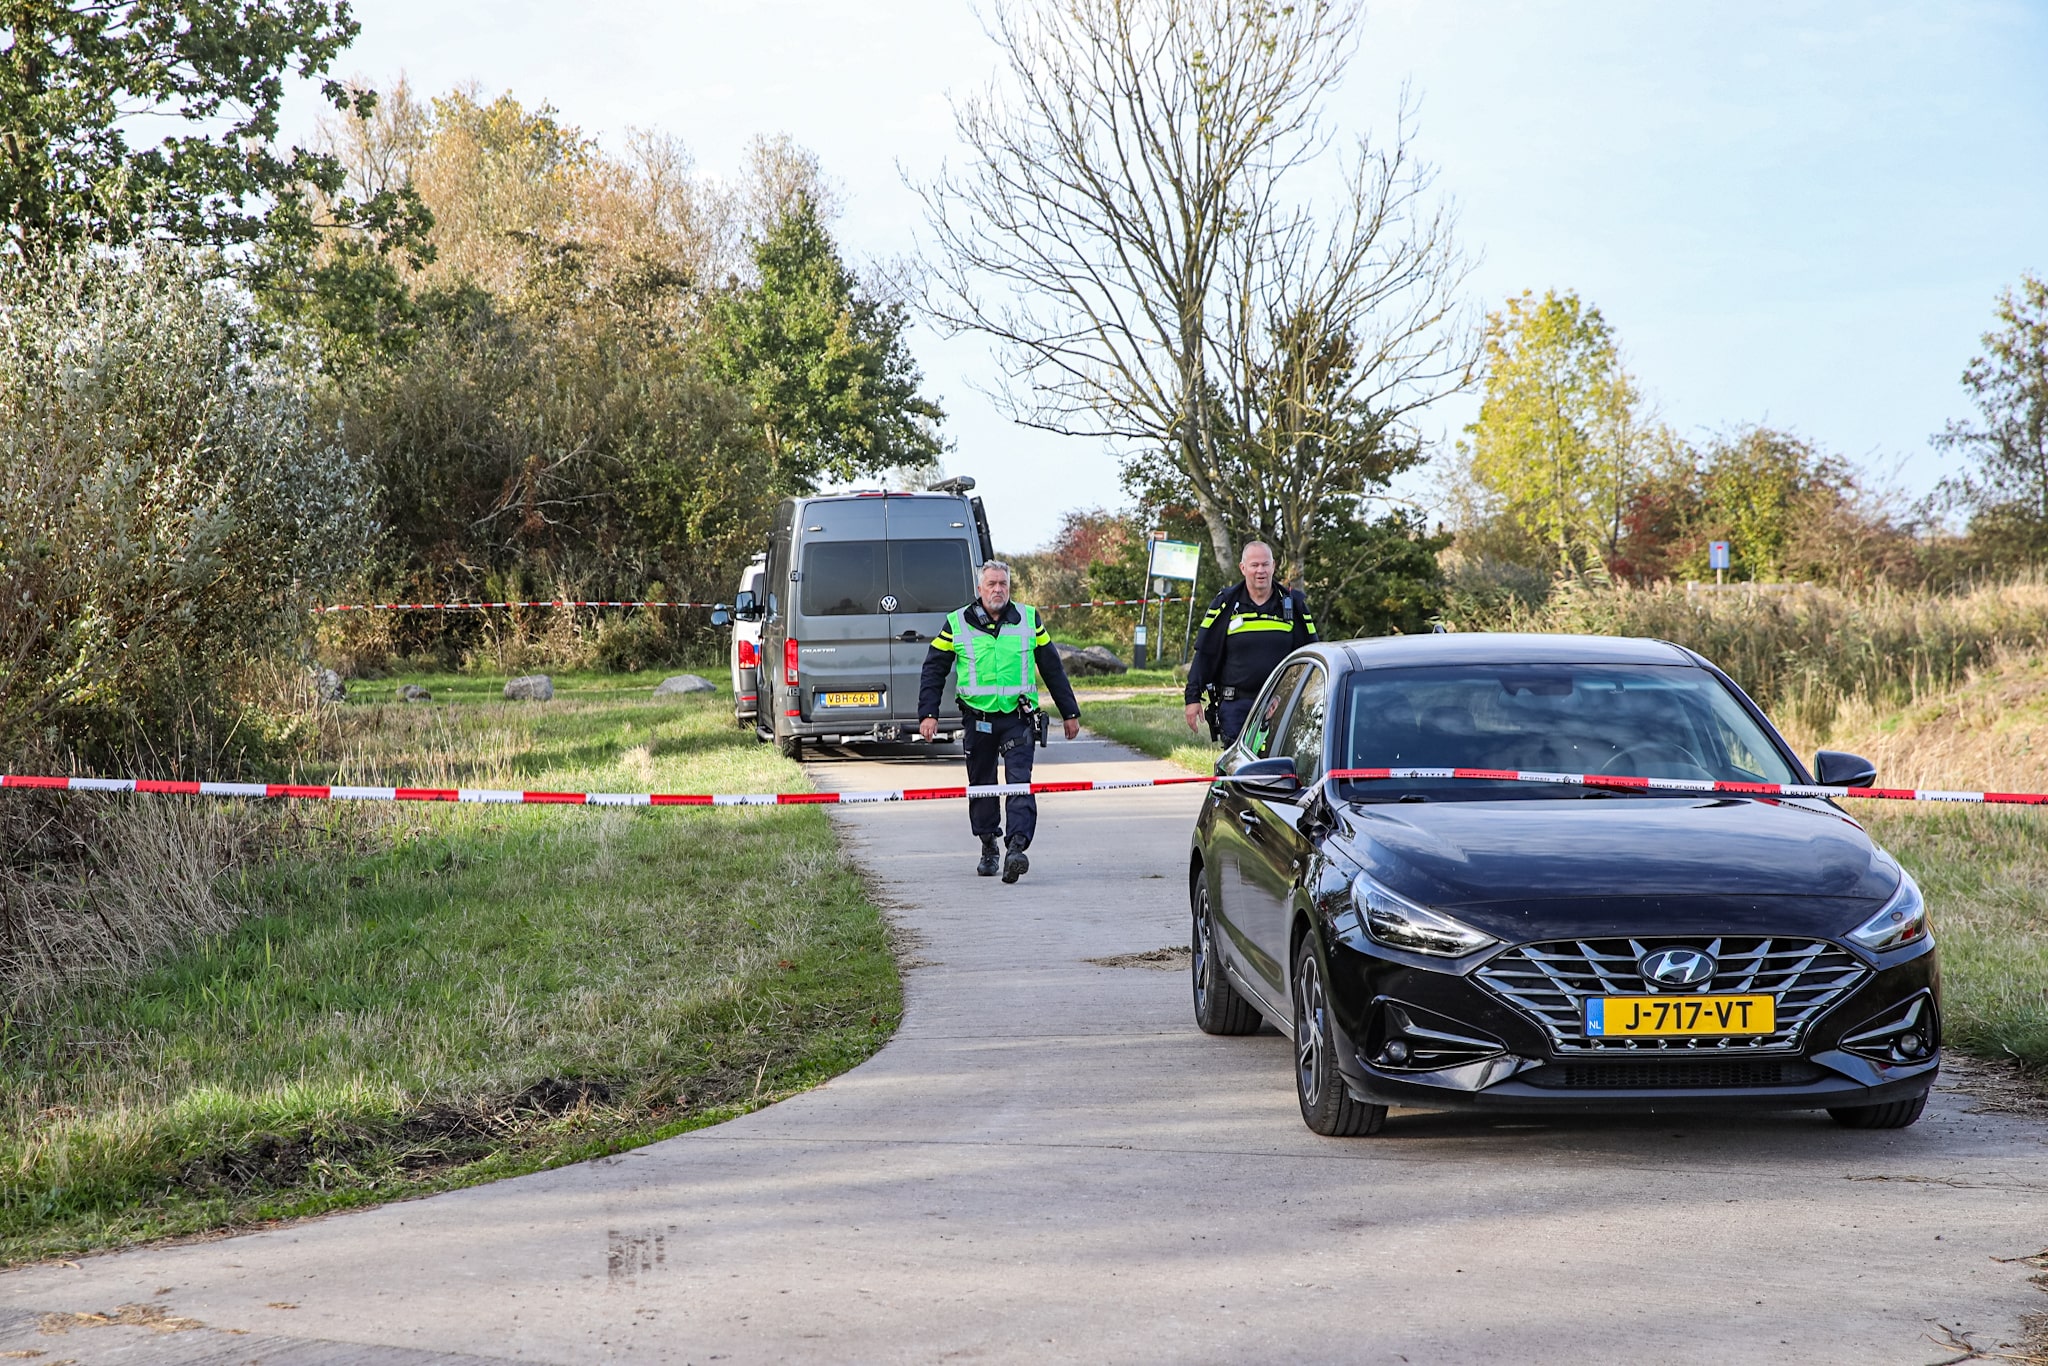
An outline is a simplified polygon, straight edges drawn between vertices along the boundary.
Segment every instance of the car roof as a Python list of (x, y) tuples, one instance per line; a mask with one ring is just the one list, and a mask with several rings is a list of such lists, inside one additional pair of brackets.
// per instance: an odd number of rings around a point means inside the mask
[(1654, 639), (1587, 635), (1477, 632), (1455, 632), (1383, 637), (1336, 642), (1333, 646), (1348, 653), (1352, 666), (1361, 668), (1425, 666), (1435, 664), (1480, 663), (1568, 664), (1573, 663), (1647, 664), (1698, 664), (1697, 656), (1672, 643)]

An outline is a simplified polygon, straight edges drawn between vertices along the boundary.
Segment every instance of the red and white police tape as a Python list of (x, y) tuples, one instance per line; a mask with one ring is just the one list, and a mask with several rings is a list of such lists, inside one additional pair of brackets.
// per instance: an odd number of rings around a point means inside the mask
[[(615, 806), (735, 806), (861, 804), (1133, 789), (1211, 783), (1217, 780), (1208, 776), (955, 786), (852, 792), (722, 794), (573, 792), (206, 782), (21, 775), (0, 775), (0, 788), (263, 799), (405, 801), (462, 803)], [(1780, 798), (1867, 798), (1948, 803), (2048, 805), (2048, 794), (1864, 788), (1453, 768), (1358, 768), (1332, 770), (1324, 778), (1365, 781), (1406, 779), (1504, 781), (1566, 785), (1622, 791), (1658, 790)]]
[(857, 804), (1141, 788), (1213, 782), (1207, 776), (914, 788), (859, 792), (722, 794), (569, 792), (205, 782), (0, 775), (0, 788), (57, 790), (264, 799), (345, 800), (613, 806), (727, 806)]
[(1865, 788), (1605, 775), (1581, 775), (1545, 772), (1467, 768), (1356, 768), (1331, 770), (1326, 778), (1363, 781), (1439, 779), (1507, 781), (1577, 786), (1622, 791), (1656, 790), (1763, 797), (1814, 798), (1855, 798), (1956, 803), (2048, 805), (2048, 794)]
[(552, 607), (561, 608), (711, 608), (717, 604), (705, 602), (653, 601), (638, 600), (628, 601), (535, 600), (534, 601), (421, 603), (340, 604), (317, 607), (313, 611), (323, 614), (356, 611), (461, 611), (499, 609)]
[[(709, 609), (719, 605), (709, 602), (634, 600), (532, 600), (528, 601), (474, 602), (337, 604), (317, 607), (312, 610), (319, 614), (359, 611), (467, 611), (542, 608), (594, 609), (599, 608), (670, 608)], [(1038, 609), (1044, 611), (1067, 609), (1143, 605), (1153, 603), (1186, 601), (1185, 596), (1146, 599), (1100, 600), (1051, 604)]]

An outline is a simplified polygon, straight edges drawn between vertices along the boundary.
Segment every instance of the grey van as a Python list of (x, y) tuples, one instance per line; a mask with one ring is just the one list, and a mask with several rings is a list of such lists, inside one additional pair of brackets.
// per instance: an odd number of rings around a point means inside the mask
[[(983, 503), (969, 494), (975, 481), (961, 476), (919, 493), (867, 492), (785, 499), (775, 513), (760, 592), (736, 603), (734, 616), (760, 620), (757, 734), (798, 758), (805, 741), (835, 744), (906, 739), (915, 732), (920, 672), (929, 644), (950, 612), (973, 599), (978, 565), (993, 555)], [(958, 735), (950, 683), (940, 724), (951, 724), (946, 740)]]

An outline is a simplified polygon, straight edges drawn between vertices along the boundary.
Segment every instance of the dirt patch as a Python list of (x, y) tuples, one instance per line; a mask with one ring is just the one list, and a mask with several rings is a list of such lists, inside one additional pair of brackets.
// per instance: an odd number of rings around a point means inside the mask
[(2009, 1061), (1971, 1057), (1947, 1052), (1942, 1061), (1941, 1089), (1958, 1092), (1975, 1102), (1974, 1112), (2008, 1113), (2048, 1119), (2048, 1077)]
[(1166, 971), (1188, 970), (1191, 966), (1191, 950), (1189, 946), (1175, 946), (1146, 951), (1082, 960), (1091, 965), (1114, 968), (1134, 967)]
[(76, 1328), (115, 1326), (145, 1327), (159, 1334), (188, 1331), (205, 1327), (200, 1321), (171, 1315), (161, 1306), (144, 1304), (125, 1304), (105, 1313), (79, 1312), (46, 1313), (38, 1320), (39, 1332), (48, 1335), (62, 1335)]

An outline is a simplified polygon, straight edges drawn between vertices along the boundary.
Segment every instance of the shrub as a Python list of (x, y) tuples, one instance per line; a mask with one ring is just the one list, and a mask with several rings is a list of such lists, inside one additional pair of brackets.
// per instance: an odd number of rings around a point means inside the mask
[(237, 686), (266, 655), (306, 634), (309, 605), (360, 560), (368, 529), (366, 469), (308, 423), (311, 369), (304, 357), (259, 324), (245, 298), (203, 277), (196, 259), (168, 249), (132, 256), (74, 255), (34, 273), (17, 267), (0, 274), (0, 660), (0, 756), (79, 764), (151, 762), (160, 769), (215, 768), (240, 716)]

